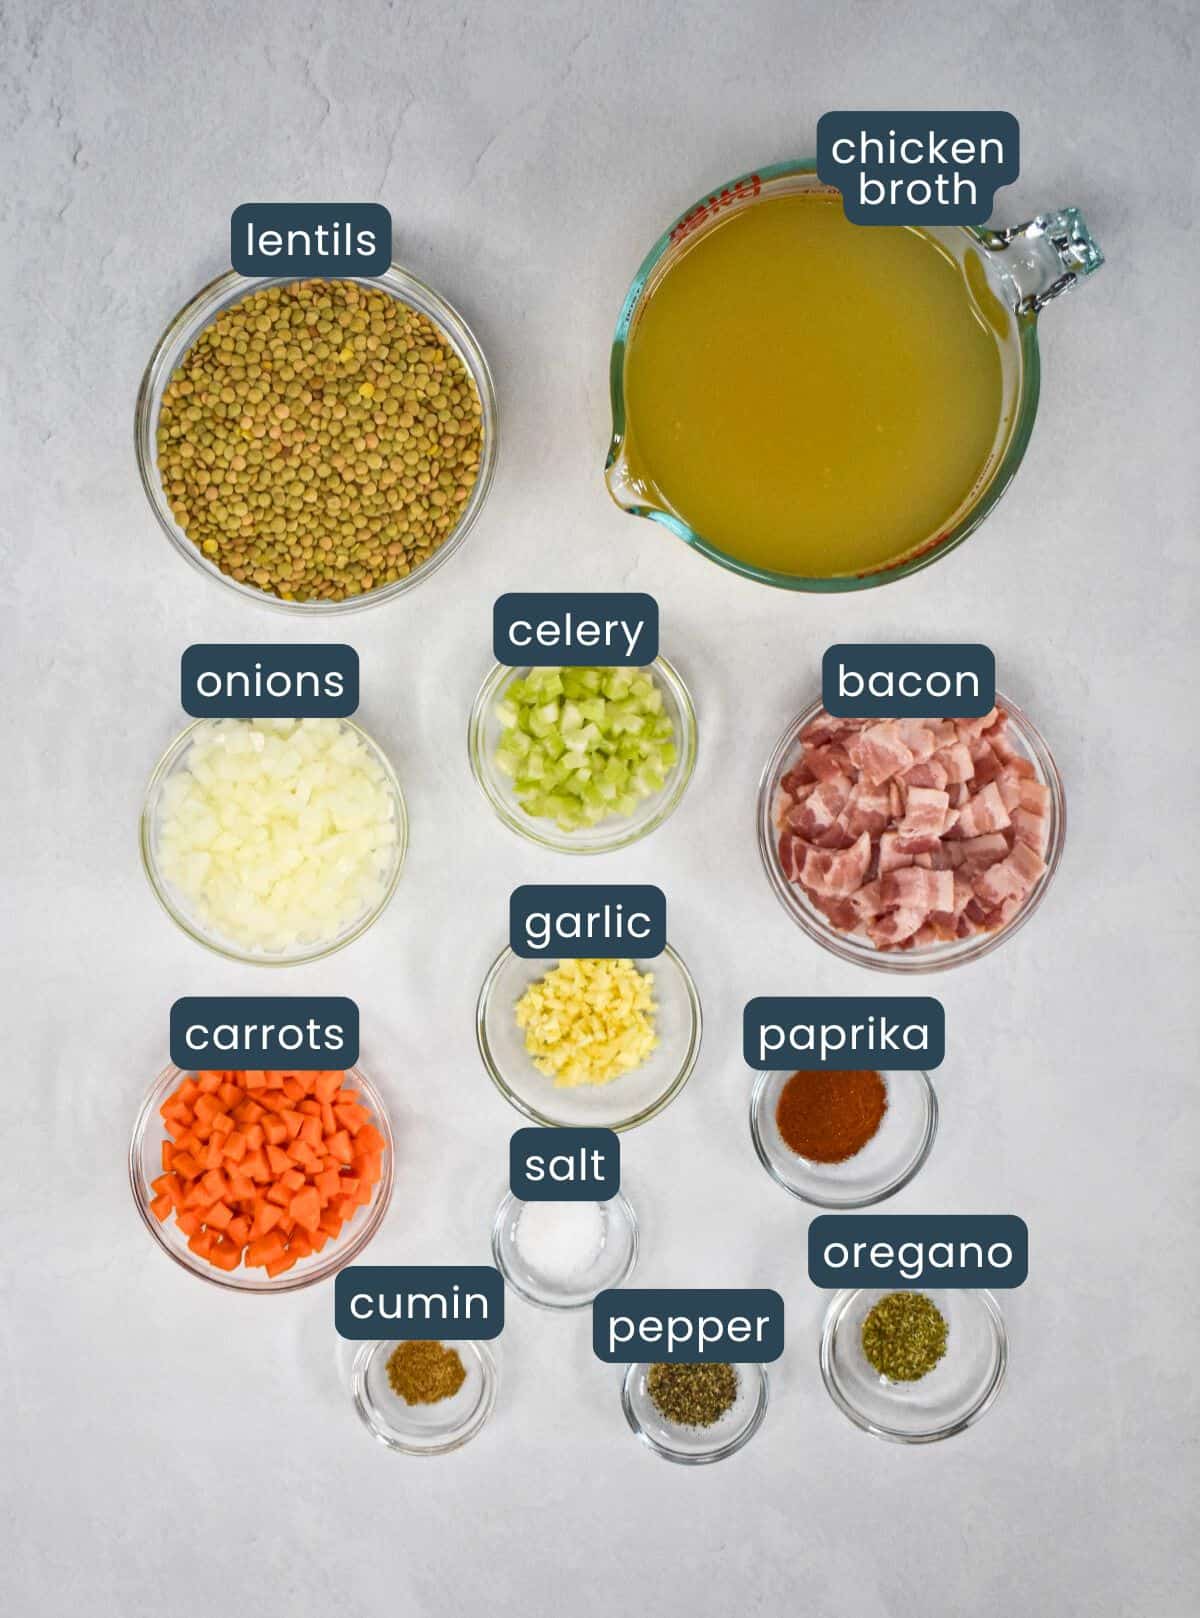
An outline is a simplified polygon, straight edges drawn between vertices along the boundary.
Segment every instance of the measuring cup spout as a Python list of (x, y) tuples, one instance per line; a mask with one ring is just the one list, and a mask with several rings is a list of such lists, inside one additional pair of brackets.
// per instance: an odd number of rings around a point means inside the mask
[(981, 231), (981, 237), (1015, 313), (1035, 317), (1045, 304), (1078, 284), (1102, 265), (1105, 258), (1078, 209), (1068, 207), (1054, 213), (1040, 214), (1026, 224), (997, 231)]

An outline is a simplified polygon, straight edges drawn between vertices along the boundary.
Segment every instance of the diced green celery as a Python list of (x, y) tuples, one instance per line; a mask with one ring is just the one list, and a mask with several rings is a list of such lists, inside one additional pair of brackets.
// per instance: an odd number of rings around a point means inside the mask
[(600, 823), (615, 814), (626, 817), (635, 812), (640, 800), (662, 790), (677, 756), (673, 724), (665, 708), (664, 696), (649, 670), (589, 668), (534, 669), (510, 682), (495, 710), (502, 728), (495, 756), (497, 769), (513, 778), (515, 793), (525, 812), (571, 831)]

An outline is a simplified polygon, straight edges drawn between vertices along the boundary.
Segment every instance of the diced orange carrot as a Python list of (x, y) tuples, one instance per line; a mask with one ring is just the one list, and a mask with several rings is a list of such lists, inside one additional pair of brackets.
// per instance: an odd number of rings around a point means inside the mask
[(200, 1215), (194, 1211), (185, 1211), (177, 1215), (176, 1222), (177, 1227), (185, 1236), (190, 1237), (196, 1234), (202, 1227), (202, 1221)]
[(314, 1092), (318, 1100), (323, 1103), (330, 1103), (341, 1088), (344, 1074), (336, 1071), (319, 1071), (314, 1074)]
[(292, 1166), (292, 1160), (286, 1152), (276, 1145), (267, 1145), (266, 1150), (266, 1158), (272, 1172), (277, 1176), (288, 1171)]
[(250, 1221), (245, 1215), (239, 1215), (232, 1218), (225, 1232), (227, 1238), (233, 1241), (238, 1245), (239, 1249), (243, 1247), (249, 1239), (251, 1226)]
[(290, 1168), (279, 1176), (278, 1184), (293, 1195), (304, 1187), (306, 1177), (295, 1168)]
[(382, 1155), (375, 1153), (360, 1153), (355, 1155), (353, 1162), (353, 1170), (361, 1179), (371, 1184), (378, 1182), (382, 1174)]
[(287, 1127), (282, 1118), (275, 1114), (266, 1114), (262, 1120), (262, 1126), (267, 1142), (274, 1145), (283, 1145), (289, 1137)]
[(307, 1186), (292, 1197), (289, 1207), (293, 1217), (306, 1231), (316, 1229), (320, 1222), (321, 1210), (320, 1198), (314, 1187)]
[(187, 1244), (189, 1249), (198, 1256), (206, 1259), (210, 1256), (214, 1240), (212, 1233), (202, 1229), (190, 1237)]
[(244, 1174), (237, 1166), (231, 1164), (226, 1174), (229, 1182), (229, 1194), (239, 1202), (248, 1201), (253, 1202), (259, 1193), (259, 1188), (257, 1183)]
[(341, 1193), (341, 1177), (336, 1168), (330, 1168), (322, 1171), (314, 1177), (314, 1185), (320, 1197), (326, 1202), (331, 1198)]
[(245, 1089), (252, 1090), (267, 1088), (270, 1080), (273, 1076), (264, 1070), (244, 1070), (241, 1074), (242, 1083)]
[(260, 1150), (265, 1145), (265, 1137), (263, 1129), (259, 1122), (253, 1121), (245, 1129), (245, 1136), (247, 1148), (252, 1151)]
[(256, 1205), (251, 1230), (251, 1238), (256, 1239), (264, 1235), (274, 1228), (279, 1222), (282, 1210), (279, 1206), (263, 1198)]
[(311, 1238), (305, 1230), (298, 1230), (290, 1238), (288, 1248), (289, 1253), (298, 1259), (310, 1256), (313, 1250)]
[(303, 1123), (303, 1115), (291, 1109), (284, 1109), (281, 1114), (289, 1139), (297, 1138)]
[(221, 1231), (227, 1228), (233, 1217), (233, 1212), (223, 1201), (217, 1201), (208, 1210), (206, 1216), (206, 1224)]
[(273, 1278), (293, 1267), (297, 1261), (294, 1254), (286, 1253), (284, 1256), (266, 1265), (266, 1270), (269, 1277)]
[(218, 1090), (224, 1079), (224, 1072), (209, 1070), (198, 1072), (195, 1077), (199, 1092), (210, 1095)]
[(337, 1121), (337, 1125), (345, 1129), (352, 1135), (356, 1134), (370, 1119), (370, 1115), (366, 1109), (356, 1104), (349, 1104), (339, 1103), (332, 1109)]
[(373, 1124), (368, 1123), (357, 1131), (354, 1138), (356, 1151), (372, 1153), (377, 1152), (381, 1153), (385, 1150), (386, 1144), (383, 1136)]
[(339, 1130), (329, 1137), (325, 1143), (327, 1154), (346, 1165), (352, 1164), (353, 1156), (349, 1134), (344, 1130)]
[(276, 1231), (272, 1231), (257, 1239), (251, 1240), (246, 1250), (246, 1260), (248, 1264), (256, 1266), (265, 1265), (282, 1255), (285, 1250), (284, 1238)]
[(209, 1262), (224, 1271), (233, 1271), (241, 1264), (242, 1248), (236, 1243), (222, 1240), (218, 1243), (214, 1243), (208, 1254)]
[(235, 1127), (234, 1119), (226, 1112), (221, 1112), (212, 1117), (212, 1129), (215, 1134), (228, 1135)]
[(226, 1158), (234, 1162), (240, 1162), (247, 1150), (247, 1142), (245, 1134), (239, 1129), (235, 1129), (226, 1136), (224, 1147), (224, 1154)]
[(290, 1076), (283, 1080), (281, 1087), (291, 1101), (297, 1102), (304, 1098), (306, 1091), (305, 1085), (296, 1077)]
[(161, 1193), (152, 1199), (149, 1205), (156, 1219), (160, 1222), (164, 1221), (169, 1215), (174, 1207), (173, 1199), (165, 1193)]
[(223, 1107), (226, 1111), (230, 1111), (242, 1101), (244, 1092), (240, 1087), (226, 1080), (222, 1085), (218, 1093)]

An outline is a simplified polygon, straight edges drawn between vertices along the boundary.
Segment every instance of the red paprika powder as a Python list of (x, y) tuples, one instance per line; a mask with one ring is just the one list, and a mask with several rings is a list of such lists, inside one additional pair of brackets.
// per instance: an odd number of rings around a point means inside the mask
[(799, 1071), (790, 1076), (782, 1088), (776, 1110), (776, 1120), (781, 1138), (791, 1151), (810, 1161), (829, 1164), (842, 1163), (857, 1154), (877, 1133), (887, 1107), (887, 1088), (879, 1072), (867, 1070), (838, 1070), (834, 1071)]

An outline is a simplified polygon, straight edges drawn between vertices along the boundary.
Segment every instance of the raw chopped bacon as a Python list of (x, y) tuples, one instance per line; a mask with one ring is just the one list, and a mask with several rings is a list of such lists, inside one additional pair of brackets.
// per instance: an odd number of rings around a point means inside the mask
[(982, 789), (971, 796), (959, 811), (957, 825), (950, 829), (950, 835), (971, 839), (985, 833), (1006, 829), (1010, 824), (1010, 817), (995, 781), (990, 781)]
[(900, 722), (896, 721), (876, 722), (861, 732), (851, 741), (847, 750), (851, 761), (870, 785), (880, 785), (911, 767), (915, 760), (913, 753), (904, 742)]
[(869, 834), (864, 832), (850, 848), (842, 850), (829, 850), (810, 848), (805, 855), (800, 874), (801, 883), (812, 892), (826, 897), (847, 898), (862, 886), (871, 857), (872, 846)]
[(821, 713), (801, 732), (801, 753), (782, 778), (774, 803), (781, 871), (839, 931), (865, 936), (877, 949), (919, 950), (1007, 926), (1043, 879), (1050, 833), (1051, 793), (1013, 735), (1003, 709), (975, 719), (853, 721)]

